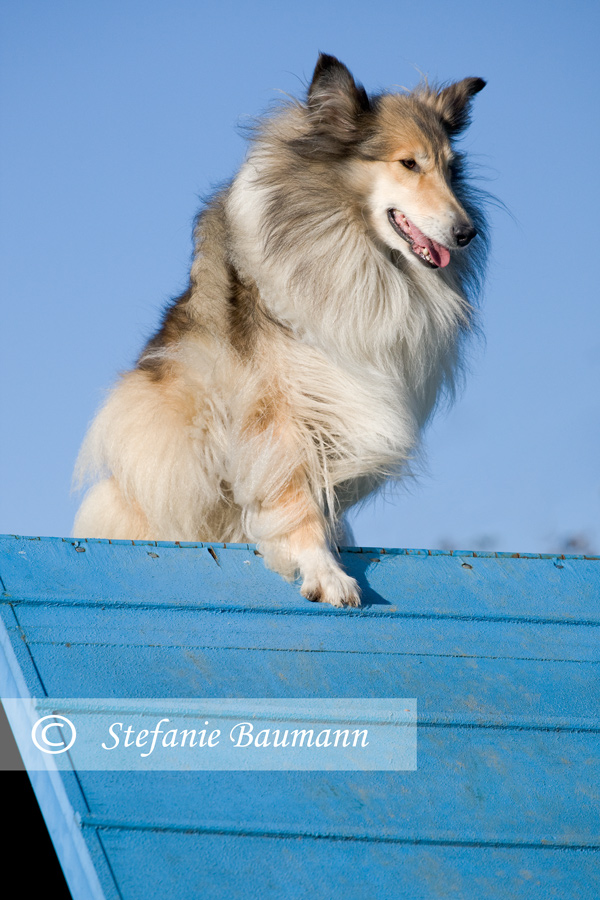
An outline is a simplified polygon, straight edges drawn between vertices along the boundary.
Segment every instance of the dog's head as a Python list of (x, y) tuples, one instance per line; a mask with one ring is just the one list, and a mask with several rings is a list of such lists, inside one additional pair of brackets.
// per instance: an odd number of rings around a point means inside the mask
[(368, 215), (370, 225), (380, 241), (409, 259), (432, 268), (441, 268), (449, 263), (452, 251), (467, 246), (478, 232), (455, 192), (460, 178), (461, 155), (453, 148), (453, 140), (468, 126), (471, 100), (486, 84), (481, 78), (468, 78), (438, 89), (424, 85), (409, 93), (383, 93), (370, 98), (362, 86), (356, 83), (348, 68), (334, 57), (320, 54), (308, 93), (305, 132), (292, 142), (295, 151), (308, 159), (343, 163), (353, 189), (361, 199), (361, 213)]

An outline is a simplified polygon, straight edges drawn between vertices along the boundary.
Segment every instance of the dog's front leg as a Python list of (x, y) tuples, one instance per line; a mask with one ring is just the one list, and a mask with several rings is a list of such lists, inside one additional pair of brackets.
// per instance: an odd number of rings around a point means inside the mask
[(328, 603), (334, 606), (360, 606), (360, 592), (356, 581), (343, 571), (333, 554), (327, 539), (327, 527), (323, 513), (310, 491), (307, 480), (300, 471), (295, 474), (277, 497), (255, 505), (246, 518), (248, 529), (263, 555), (268, 566), (289, 579), (299, 574), (302, 579), (301, 594), (311, 601)]
[[(311, 466), (307, 460), (310, 440), (288, 412), (272, 402), (259, 405), (260, 414), (246, 419), (237, 436), (236, 460), (232, 480), (234, 499), (243, 509), (243, 529), (250, 540), (256, 542), (268, 566), (290, 580), (299, 575), (302, 579), (301, 593), (308, 599), (337, 606), (360, 607), (360, 592), (356, 581), (342, 570), (329, 545), (327, 522), (319, 500), (318, 488), (313, 487), (316, 475), (310, 476)], [(319, 465), (313, 461), (313, 470)]]

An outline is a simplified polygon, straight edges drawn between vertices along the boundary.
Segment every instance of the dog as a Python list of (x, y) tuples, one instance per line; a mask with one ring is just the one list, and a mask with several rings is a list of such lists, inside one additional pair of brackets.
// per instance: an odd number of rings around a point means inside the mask
[(76, 466), (76, 483), (92, 482), (76, 517), (74, 535), (110, 539), (255, 542), (267, 565), (289, 580), (300, 577), (303, 597), (336, 606), (359, 607), (359, 586), (340, 566), (334, 545), (343, 533), (345, 511), (408, 472), (418, 450), (422, 430), (442, 398), (451, 398), (460, 372), (464, 338), (475, 329), (474, 308), (485, 261), (485, 224), (479, 193), (467, 185), (465, 161), (454, 142), (469, 123), (471, 101), (486, 83), (473, 77), (437, 88), (424, 82), (412, 91), (369, 95), (338, 58), (320, 54), (305, 101), (288, 100), (255, 124), (247, 158), (230, 184), (215, 194), (200, 212), (195, 225), (195, 248), (188, 289), (167, 308), (158, 331), (147, 343), (133, 369), (123, 374), (88, 430)]

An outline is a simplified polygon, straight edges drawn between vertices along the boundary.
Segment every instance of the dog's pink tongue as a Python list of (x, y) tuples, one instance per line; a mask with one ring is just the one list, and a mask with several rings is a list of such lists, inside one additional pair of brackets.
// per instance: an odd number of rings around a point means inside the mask
[(413, 239), (413, 251), (417, 252), (423, 249), (428, 249), (432, 261), (437, 267), (446, 267), (450, 261), (450, 253), (448, 249), (425, 235), (411, 222), (410, 224), (411, 232), (411, 236)]

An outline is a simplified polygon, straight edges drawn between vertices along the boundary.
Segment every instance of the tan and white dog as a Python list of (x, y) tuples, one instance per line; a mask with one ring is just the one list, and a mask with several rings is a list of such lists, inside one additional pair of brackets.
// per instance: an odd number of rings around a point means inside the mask
[(188, 290), (167, 308), (160, 328), (146, 346), (133, 370), (123, 375), (90, 427), (75, 468), (78, 482), (93, 481), (77, 516), (73, 532), (79, 537), (257, 543), (268, 565), (287, 578), (301, 577), (304, 597), (338, 606), (359, 606), (357, 582), (341, 569), (332, 546), (341, 533), (344, 511), (405, 471), (417, 450), (421, 430), (441, 397), (451, 396), (460, 364), (462, 339), (473, 327), (473, 305), (484, 264), (483, 218), (465, 181), (464, 162), (452, 141), (467, 126), (471, 99), (485, 84), (473, 77), (438, 89), (424, 84), (411, 92), (368, 95), (337, 58), (320, 55), (305, 102), (288, 102), (258, 123), (246, 161), (232, 182), (199, 213), (195, 233), (195, 253)]

